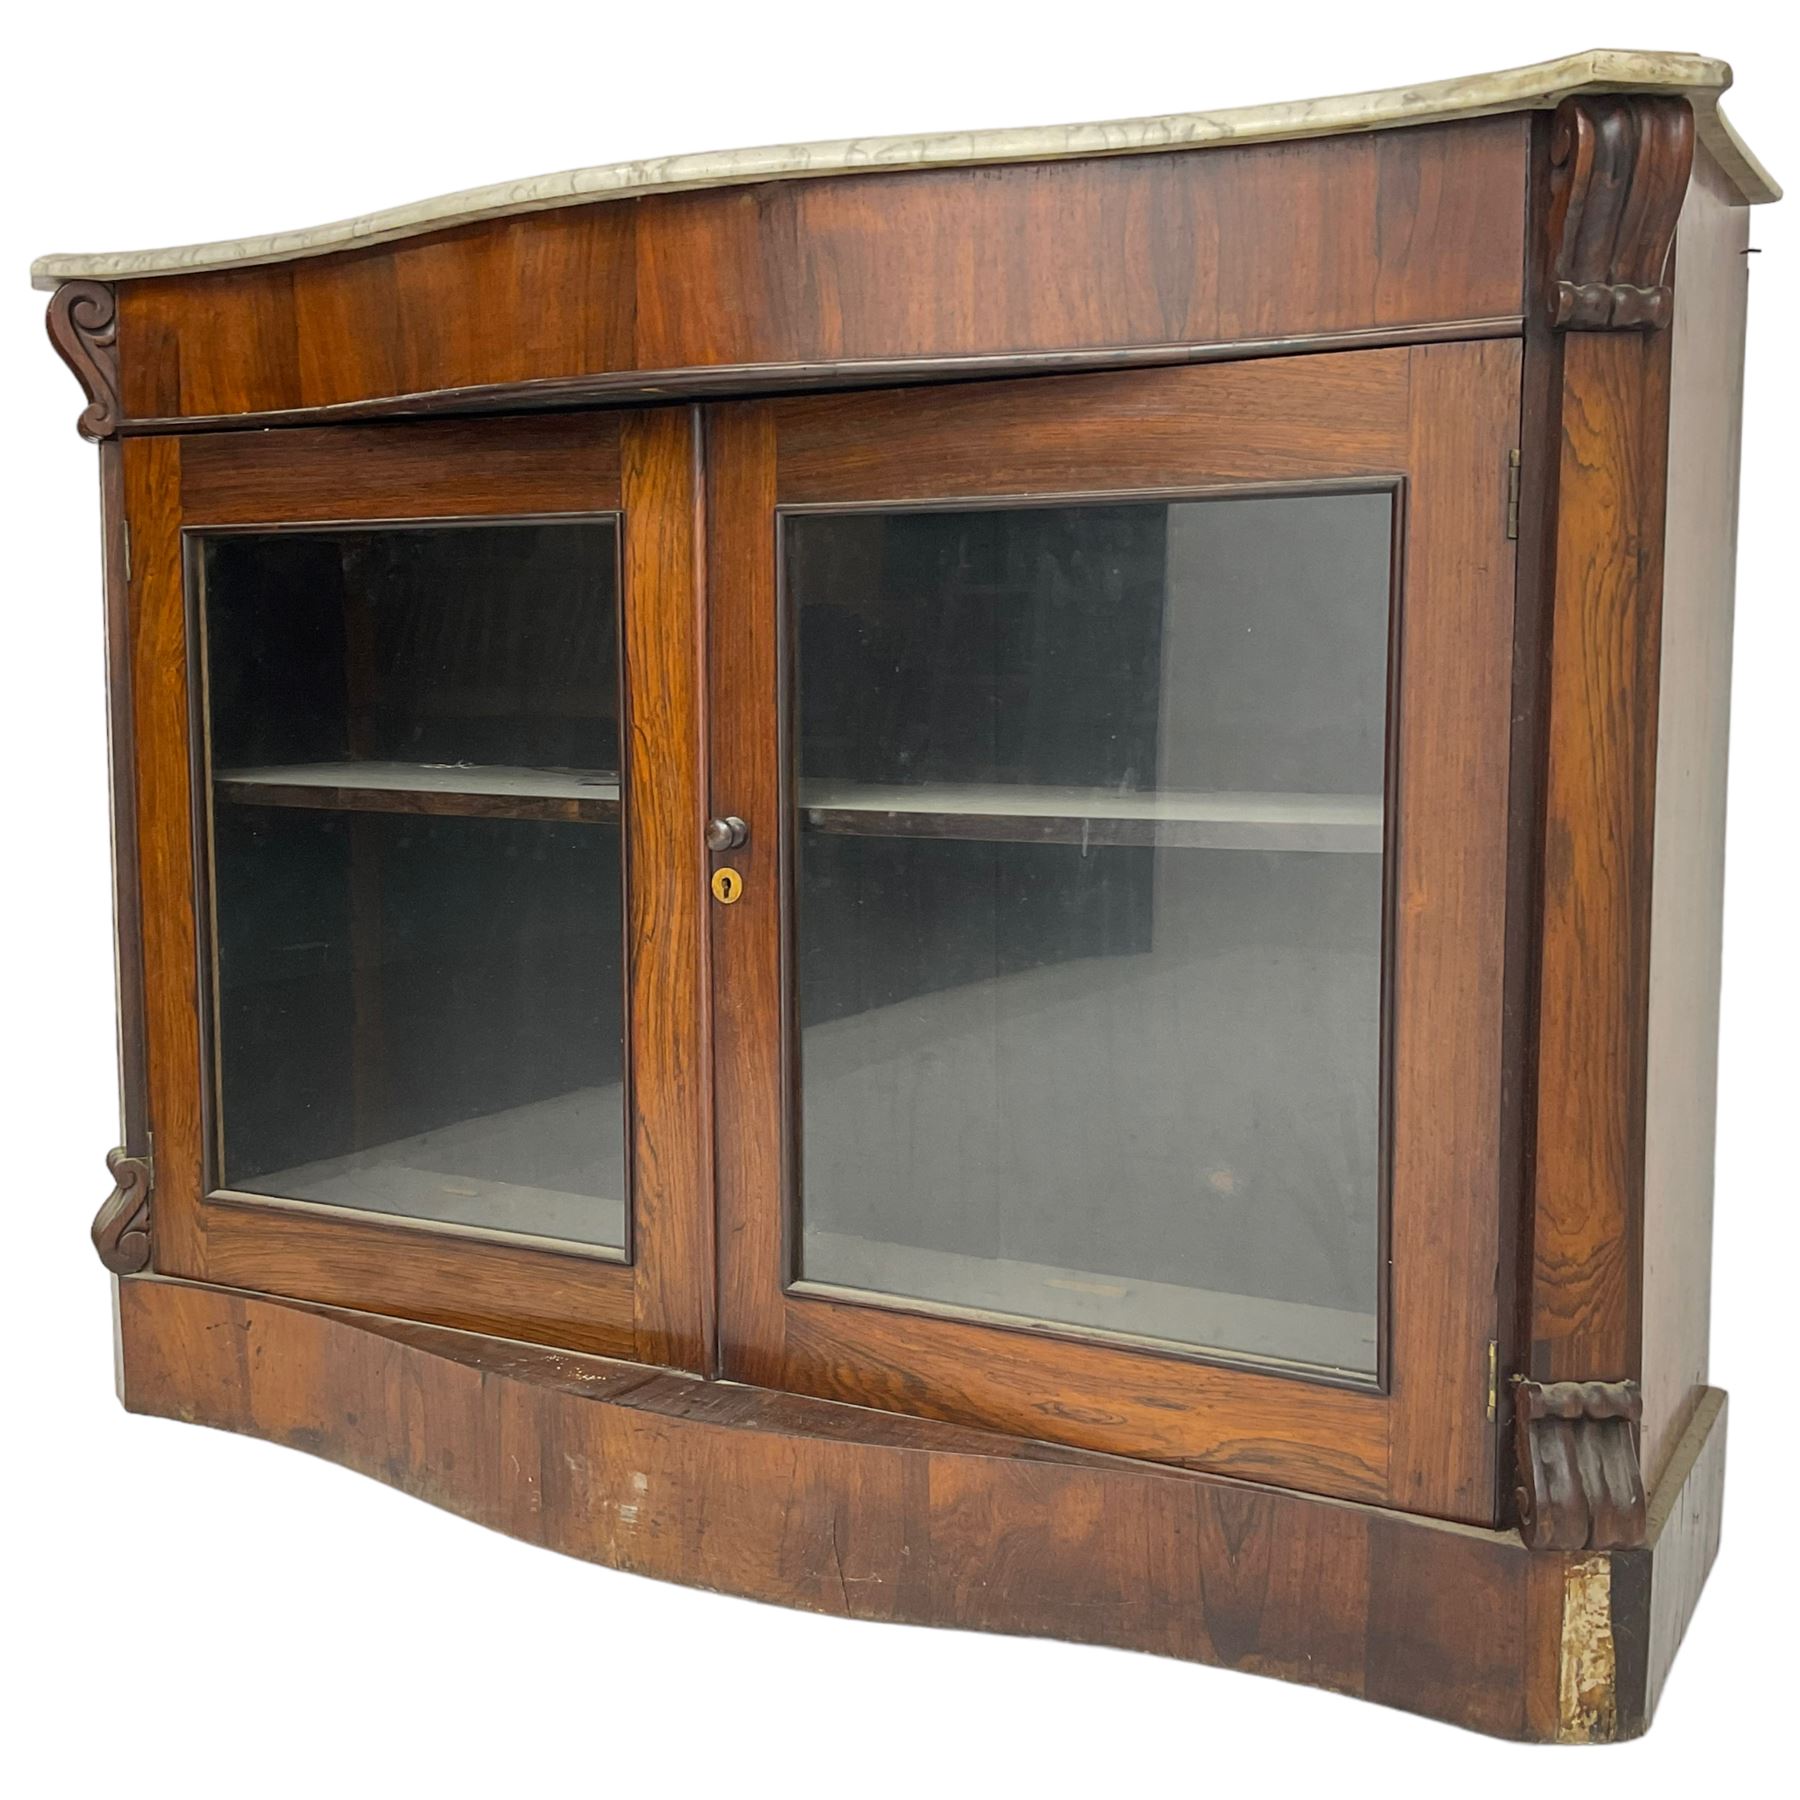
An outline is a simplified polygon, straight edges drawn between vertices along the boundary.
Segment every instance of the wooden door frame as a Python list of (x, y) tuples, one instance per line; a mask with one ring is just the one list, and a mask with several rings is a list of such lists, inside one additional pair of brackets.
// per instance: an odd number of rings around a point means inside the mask
[[(706, 974), (700, 796), (697, 415), (676, 408), (625, 414), (588, 414), (135, 440), (121, 447), (124, 514), (130, 538), (130, 701), (135, 722), (136, 853), (141, 894), (150, 1126), (156, 1197), (154, 1268), (159, 1273), (703, 1372), (712, 1366), (713, 1254), (704, 1045)], [(190, 658), (186, 536), (209, 529), (597, 514), (619, 515), (624, 866), (629, 943), (658, 945), (655, 957), (627, 953), (628, 1257), (208, 1189), (207, 888), (201, 789), (204, 754), (192, 721), (199, 666)], [(656, 782), (633, 781), (629, 771), (652, 767)]]
[[(1500, 1332), (1506, 1048), (1504, 1020), (1515, 564), (1506, 521), (1509, 454), (1518, 444), (1520, 346), (1492, 340), (1162, 370), (719, 405), (707, 410), (709, 757), (712, 809), (750, 821), (743, 899), (712, 911), (720, 1273), (720, 1370), (733, 1379), (1481, 1523), (1496, 1518), (1500, 1452), (1490, 1396), (1490, 1346)], [(790, 1126), (783, 1042), (792, 821), (776, 724), (781, 678), (776, 517), (788, 505), (937, 502), (1144, 490), (1257, 489), (1390, 479), (1406, 491), (1397, 783), (1390, 792), (1395, 934), (1382, 1029), (1395, 1037), (1388, 1342), (1383, 1391), (1355, 1390), (1242, 1365), (969, 1322), (888, 1304), (793, 1294), (783, 1264)]]

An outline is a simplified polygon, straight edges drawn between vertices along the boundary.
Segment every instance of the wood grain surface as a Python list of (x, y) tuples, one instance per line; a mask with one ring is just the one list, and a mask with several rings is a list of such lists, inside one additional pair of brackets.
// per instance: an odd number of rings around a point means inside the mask
[(1649, 943), (1669, 335), (1628, 332), (1570, 332), (1563, 346), (1553, 616), (1546, 695), (1547, 750), (1539, 1000), (1531, 1374), (1547, 1380), (1628, 1379), (1640, 1373), (1645, 1034), (1649, 976)]
[(592, 204), (460, 227), (409, 241), (273, 266), (121, 283), (117, 332), (125, 417), (137, 421), (277, 412), (470, 387), (709, 367), (1205, 344), (1520, 316), (1527, 115), (1356, 136), (1034, 165), (866, 174)]
[[(520, 1539), (622, 1570), (849, 1619), (940, 1625), (1119, 1646), (1330, 1688), (1499, 1736), (1532, 1739), (1630, 1737), (1643, 1730), (1716, 1544), (1724, 1397), (1713, 1393), (1698, 1411), (1655, 1506), (1649, 1547), (1594, 1559), (1527, 1551), (1513, 1532), (1484, 1531), (1047, 1444), (459, 1333), (145, 1278), (118, 1286), (124, 1401), (129, 1410), (215, 1426), (303, 1449)], [(1567, 1692), (1565, 1644), (1604, 1652), (1605, 1679)], [(1601, 1608), (1572, 1622), (1568, 1596), (1599, 1591)]]
[(659, 409), (629, 415), (622, 428), (625, 600), (628, 1012), (631, 1088), (635, 1356), (640, 1360), (708, 1373), (712, 1370), (715, 1302), (710, 1055), (704, 831), (705, 805), (701, 715), (704, 521), (698, 414), (689, 409)]
[(1488, 1345), (1499, 1333), (1505, 1156), (1502, 1128), (1505, 1089), (1517, 1081), (1521, 1045), (1506, 1036), (1504, 1010), (1509, 943), (1506, 916), (1509, 817), (1527, 798), (1513, 792), (1510, 762), (1515, 559), (1504, 529), (1507, 454), (1518, 440), (1521, 356), (1517, 343), (1422, 347), (1410, 353), (1410, 445), (1403, 626), (1392, 704), (1398, 711), (1396, 837), (1391, 846), (1399, 895), (1390, 940), (1394, 1147), (1390, 1236), (1393, 1361), (1389, 1495), (1395, 1504), (1476, 1522), (1503, 1517), (1495, 1421), (1487, 1415)]

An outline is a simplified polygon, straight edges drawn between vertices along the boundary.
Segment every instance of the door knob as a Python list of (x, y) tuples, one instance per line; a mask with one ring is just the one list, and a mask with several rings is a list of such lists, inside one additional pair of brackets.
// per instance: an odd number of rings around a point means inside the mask
[(746, 842), (750, 829), (743, 819), (734, 815), (709, 819), (705, 832), (706, 847), (712, 852), (722, 852), (739, 847)]

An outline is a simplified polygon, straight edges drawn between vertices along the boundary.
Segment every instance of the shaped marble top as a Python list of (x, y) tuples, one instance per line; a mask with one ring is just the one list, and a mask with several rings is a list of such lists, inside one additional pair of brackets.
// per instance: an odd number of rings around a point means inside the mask
[(1746, 204), (1775, 200), (1781, 191), (1732, 129), (1717, 103), (1733, 77), (1726, 63), (1685, 53), (1593, 50), (1546, 63), (1415, 86), (1327, 98), (1089, 124), (866, 138), (654, 158), (579, 169), (453, 193), (324, 225), (263, 236), (141, 251), (43, 256), (32, 265), (33, 286), (48, 290), (69, 279), (114, 281), (272, 263), (380, 244), (468, 223), (566, 206), (684, 190), (843, 174), (1132, 154), (1347, 133), (1553, 107), (1569, 95), (1590, 92), (1679, 93), (1691, 101), (1698, 135)]

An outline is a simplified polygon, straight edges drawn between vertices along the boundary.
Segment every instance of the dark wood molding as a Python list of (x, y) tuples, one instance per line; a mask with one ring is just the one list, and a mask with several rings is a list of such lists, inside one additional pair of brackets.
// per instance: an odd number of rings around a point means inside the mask
[(1521, 1378), (1515, 1384), (1515, 1426), (1519, 1483), (1517, 1499), (1521, 1537), (1532, 1549), (1564, 1551), (1630, 1549), (1646, 1542), (1646, 1496), (1638, 1459), (1637, 1428), (1643, 1414), (1637, 1382), (1570, 1381), (1543, 1383)]
[(503, 414), (758, 395), (785, 396), (869, 388), (1162, 367), (1430, 343), (1515, 338), (1524, 334), (1523, 316), (1508, 314), (1410, 325), (1270, 337), (1033, 352), (836, 359), (804, 362), (728, 363), (544, 378), (433, 389), (369, 399), (273, 410), (117, 419), (118, 434), (133, 437)]
[(46, 322), (50, 341), (80, 383), (89, 403), (76, 421), (81, 436), (98, 443), (113, 436), (119, 428), (121, 415), (117, 334), (118, 312), (115, 290), (108, 284), (81, 280), (64, 283), (54, 291), (47, 309)]
[(1581, 96), (1564, 101), (1555, 114), (1551, 140), (1549, 230), (1551, 323), (1558, 330), (1664, 329), (1672, 319), (1672, 291), (1666, 280), (1670, 252), (1692, 162), (1694, 141), (1693, 111), (1684, 99), (1638, 95)]
[(129, 1155), (122, 1146), (109, 1151), (106, 1162), (116, 1184), (96, 1215), (91, 1230), (93, 1244), (104, 1265), (116, 1275), (137, 1275), (148, 1269), (151, 1260), (152, 1168), (148, 1158)]

